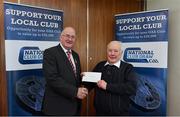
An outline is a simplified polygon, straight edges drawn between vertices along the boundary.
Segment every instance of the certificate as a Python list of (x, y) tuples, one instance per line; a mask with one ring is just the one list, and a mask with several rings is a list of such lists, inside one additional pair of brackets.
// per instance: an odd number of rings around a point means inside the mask
[(101, 80), (101, 74), (103, 73), (99, 72), (83, 72), (83, 74), (82, 81), (85, 82), (92, 82), (97, 83), (97, 81)]

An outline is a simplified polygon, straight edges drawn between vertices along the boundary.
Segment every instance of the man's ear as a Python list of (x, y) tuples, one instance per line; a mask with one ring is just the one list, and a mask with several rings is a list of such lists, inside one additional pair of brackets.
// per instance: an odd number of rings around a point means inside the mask
[(120, 52), (121, 56), (123, 52), (123, 51), (122, 49)]

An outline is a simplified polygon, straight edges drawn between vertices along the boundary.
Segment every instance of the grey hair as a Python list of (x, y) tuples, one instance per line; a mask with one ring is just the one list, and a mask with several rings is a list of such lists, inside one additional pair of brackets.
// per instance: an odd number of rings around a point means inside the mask
[(109, 42), (107, 46), (107, 49), (109, 45), (113, 43), (117, 43), (118, 44), (120, 48), (119, 48), (121, 52), (122, 50), (122, 43), (123, 42), (119, 41), (114, 40), (114, 41)]

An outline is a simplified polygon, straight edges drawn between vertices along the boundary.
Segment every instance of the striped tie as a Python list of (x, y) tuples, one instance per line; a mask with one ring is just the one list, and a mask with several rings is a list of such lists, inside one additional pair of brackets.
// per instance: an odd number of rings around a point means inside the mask
[(72, 61), (71, 58), (71, 54), (72, 54), (70, 50), (67, 51), (67, 56), (72, 68), (75, 75), (76, 77), (77, 73), (76, 75), (76, 70), (75, 66), (74, 66)]

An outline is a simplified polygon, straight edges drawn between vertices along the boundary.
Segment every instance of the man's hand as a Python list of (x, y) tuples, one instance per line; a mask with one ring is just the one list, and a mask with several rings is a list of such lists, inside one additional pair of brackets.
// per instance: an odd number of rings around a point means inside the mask
[(81, 74), (81, 77), (85, 76), (85, 73), (83, 72), (81, 72), (80, 76)]
[(97, 83), (97, 85), (98, 87), (103, 89), (106, 90), (107, 83), (103, 80), (99, 80)]
[(81, 80), (83, 77), (84, 75), (85, 77), (85, 73), (83, 72), (79, 75), (81, 75)]
[(78, 87), (77, 98), (82, 99), (84, 99), (88, 94), (88, 89), (86, 88), (80, 87), (79, 89)]

